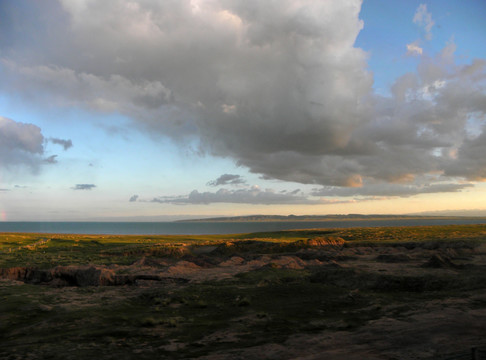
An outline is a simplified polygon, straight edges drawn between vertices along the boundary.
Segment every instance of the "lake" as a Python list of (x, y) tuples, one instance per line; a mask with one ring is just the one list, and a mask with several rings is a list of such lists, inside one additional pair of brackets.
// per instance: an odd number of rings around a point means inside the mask
[(486, 218), (440, 219), (397, 219), (363, 220), (315, 221), (291, 221), (237, 222), (0, 222), (0, 232), (26, 232), (88, 234), (108, 234), (131, 235), (139, 234), (156, 235), (164, 235), (229, 234), (285, 230), (300, 229), (327, 228), (373, 227), (388, 226), (412, 226), (435, 225), (449, 225), (486, 224)]

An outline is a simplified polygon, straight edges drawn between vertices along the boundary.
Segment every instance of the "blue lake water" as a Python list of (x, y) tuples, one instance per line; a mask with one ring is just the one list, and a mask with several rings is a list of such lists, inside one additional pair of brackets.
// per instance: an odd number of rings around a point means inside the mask
[(29, 232), (52, 233), (91, 234), (113, 234), (128, 235), (132, 234), (163, 235), (171, 235), (220, 234), (229, 234), (298, 229), (329, 228), (371, 227), (390, 226), (409, 226), (432, 225), (465, 224), (486, 224), (486, 218), (479, 218), (449, 219), (399, 219), (365, 220), (316, 221), (298, 221), (238, 222), (0, 222), (0, 232)]

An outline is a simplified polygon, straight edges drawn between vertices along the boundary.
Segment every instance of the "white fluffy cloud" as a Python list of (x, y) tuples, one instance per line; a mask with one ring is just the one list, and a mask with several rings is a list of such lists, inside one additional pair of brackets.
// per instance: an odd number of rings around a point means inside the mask
[[(486, 96), (485, 91), (486, 68), (484, 60), (478, 59), (465, 66), (454, 63), (454, 44), (450, 44), (437, 56), (422, 56), (417, 71), (402, 75), (392, 86), (392, 97), (382, 97), (372, 92), (373, 79), (367, 68), (367, 53), (353, 45), (364, 24), (359, 18), (361, 1), (291, 1), (265, 2), (253, 0), (178, 1), (174, 2), (113, 0), (109, 2), (67, 1), (53, 2), (37, 9), (41, 14), (56, 13), (57, 21), (43, 23), (30, 13), (30, 18), (35, 25), (35, 52), (24, 34), (10, 30), (9, 38), (24, 40), (1, 43), (4, 50), (0, 65), (5, 76), (0, 87), (38, 101), (63, 106), (79, 106), (101, 111), (116, 111), (131, 117), (134, 125), (156, 134), (180, 140), (186, 137), (197, 138), (202, 151), (217, 156), (231, 157), (238, 164), (266, 178), (327, 186), (360, 187), (375, 183), (391, 183), (399, 195), (401, 184), (413, 184), (415, 178), (434, 174), (441, 184), (458, 180), (486, 181), (486, 165), (481, 155), (485, 137)], [(429, 39), (434, 22), (425, 5), (421, 5), (412, 20), (425, 30), (425, 38)], [(244, 196), (249, 194), (193, 193), (193, 199)], [(467, 130), (472, 116), (480, 125), (473, 136)], [(414, 54), (422, 53), (418, 43), (411, 43), (409, 51)]]
[(406, 45), (407, 51), (407, 55), (414, 56), (419, 56), (423, 54), (423, 49), (419, 46), (418, 41), (416, 41), (412, 43)]

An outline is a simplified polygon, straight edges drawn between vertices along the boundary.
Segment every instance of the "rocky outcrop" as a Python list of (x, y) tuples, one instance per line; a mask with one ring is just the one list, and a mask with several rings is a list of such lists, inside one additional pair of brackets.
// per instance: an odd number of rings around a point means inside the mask
[(91, 266), (77, 267), (71, 266), (61, 267), (59, 266), (49, 271), (54, 279), (58, 279), (70, 286), (90, 286), (113, 285), (115, 281), (115, 275), (114, 271), (99, 267)]
[(157, 275), (143, 274), (117, 275), (113, 270), (102, 267), (94, 266), (59, 266), (46, 270), (24, 267), (5, 268), (0, 270), (0, 277), (32, 284), (45, 284), (59, 286), (102, 286), (125, 285), (131, 285), (135, 284), (140, 280), (158, 281), (167, 283), (178, 282), (188, 282), (184, 279), (165, 277), (161, 277)]
[(32, 283), (36, 284), (41, 283), (46, 283), (52, 281), (53, 279), (52, 275), (49, 271), (26, 267), (14, 267), (10, 268), (6, 268), (0, 269), (0, 277), (13, 280), (23, 281), (28, 283)]

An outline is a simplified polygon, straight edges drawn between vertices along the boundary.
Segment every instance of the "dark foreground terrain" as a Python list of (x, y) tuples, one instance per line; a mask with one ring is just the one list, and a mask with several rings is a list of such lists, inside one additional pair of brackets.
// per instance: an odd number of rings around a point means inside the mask
[(296, 359), (471, 359), (471, 349), (477, 347), (477, 358), (484, 358), (481, 350), (486, 349), (486, 225), (309, 230), (213, 236), (107, 236), (0, 233), (0, 359), (11, 359)]

